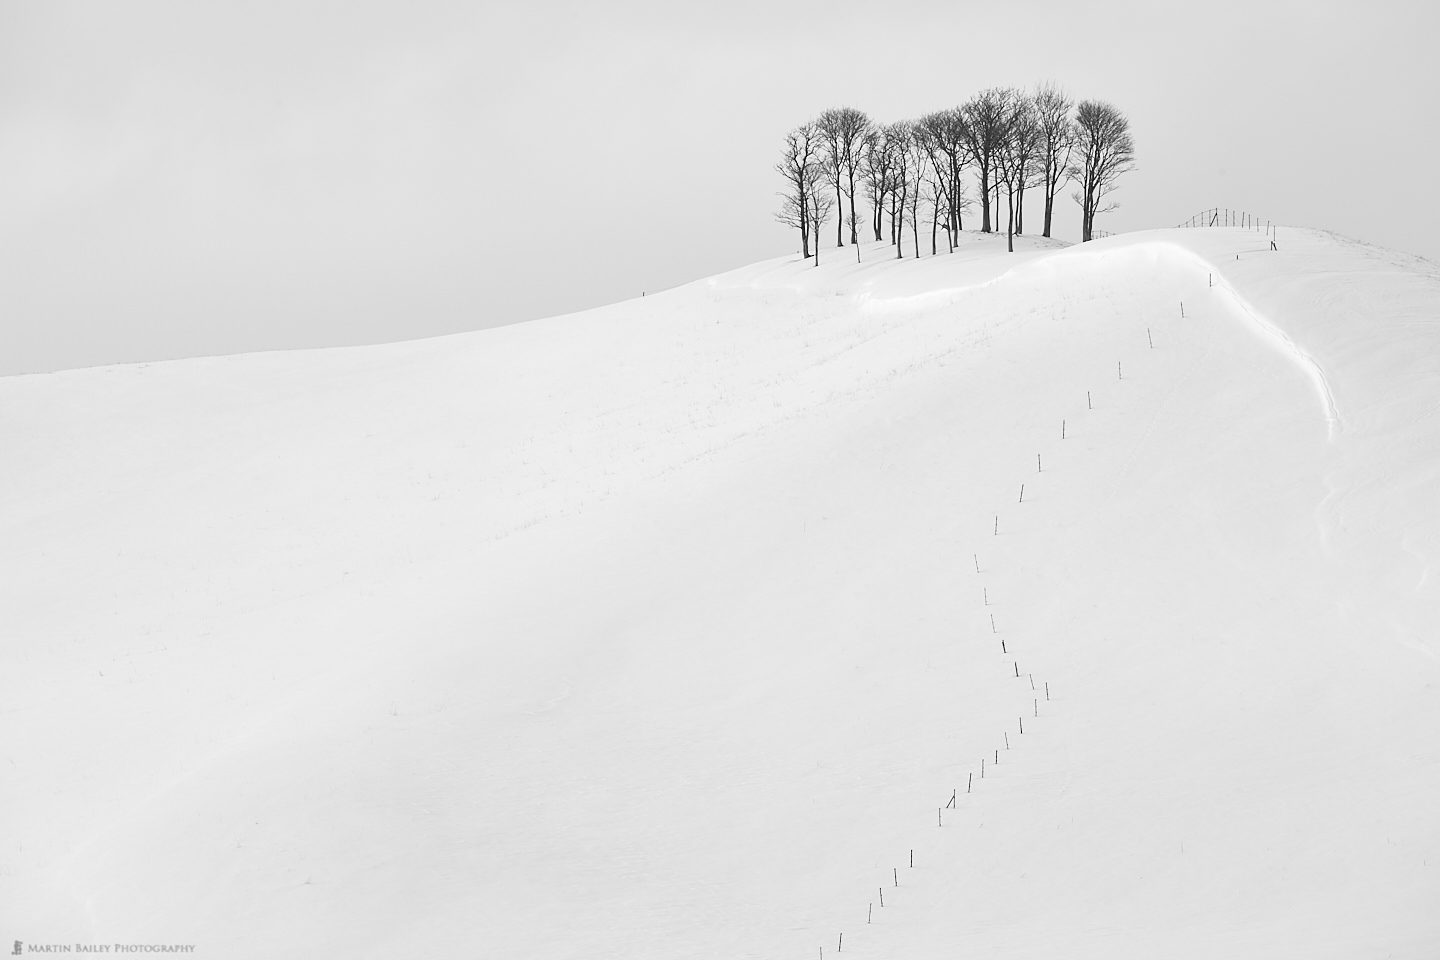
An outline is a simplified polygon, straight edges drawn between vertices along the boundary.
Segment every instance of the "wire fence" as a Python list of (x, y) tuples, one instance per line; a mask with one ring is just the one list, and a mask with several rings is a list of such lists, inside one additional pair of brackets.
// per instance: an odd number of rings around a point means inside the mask
[(1235, 227), (1255, 230), (1273, 238), (1276, 226), (1273, 221), (1255, 215), (1243, 210), (1216, 207), (1201, 211), (1176, 226), (1181, 228), (1196, 227)]
[[(1277, 231), (1277, 224), (1266, 218), (1261, 218), (1249, 212), (1240, 209), (1215, 207), (1197, 213), (1175, 226), (1179, 228), (1220, 227), (1247, 229), (1262, 233), (1273, 241)], [(1094, 228), (1090, 238), (1097, 240), (1115, 236), (1115, 232)]]

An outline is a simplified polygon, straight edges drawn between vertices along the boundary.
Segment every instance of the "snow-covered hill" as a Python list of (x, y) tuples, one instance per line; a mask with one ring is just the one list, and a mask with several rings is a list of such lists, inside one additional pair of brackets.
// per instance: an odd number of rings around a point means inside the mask
[(462, 336), (367, 348), (224, 357), (0, 379), (0, 936), (33, 944), (193, 944), (199, 957), (438, 956), (569, 958), (1062, 957), (1440, 957), (1440, 428), (1440, 266), (1324, 234), (1285, 229), (1279, 252), (1251, 233), (1218, 229), (1135, 234), (1071, 248), (972, 236), (957, 255), (894, 262), (883, 245), (827, 253), (820, 268), (783, 258), (605, 309)]

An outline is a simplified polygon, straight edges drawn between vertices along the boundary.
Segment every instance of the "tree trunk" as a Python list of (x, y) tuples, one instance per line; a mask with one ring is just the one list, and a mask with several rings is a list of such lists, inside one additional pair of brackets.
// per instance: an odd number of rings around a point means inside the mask
[(981, 233), (987, 233), (991, 232), (990, 188), (988, 167), (982, 166), (980, 170), (980, 184), (982, 199), (982, 218)]
[(896, 259), (903, 258), (903, 227), (906, 196), (902, 193), (895, 198), (897, 202), (892, 206), (891, 217), (891, 238), (896, 250)]
[(937, 240), (939, 210), (938, 203), (932, 214), (932, 257), (937, 255), (938, 251)]
[(855, 193), (854, 170), (853, 166), (850, 168), (849, 179), (850, 220), (851, 234), (850, 241), (852, 245), (858, 245), (856, 212), (855, 207)]
[(837, 170), (835, 187), (837, 200), (835, 208), (837, 217), (837, 247), (844, 247), (843, 234), (844, 219), (843, 214), (843, 198), (839, 179), (838, 170)]
[(1045, 188), (1045, 202), (1044, 207), (1043, 230), (1042, 235), (1047, 238), (1051, 238), (1053, 207), (1054, 195), (1052, 191), (1048, 179)]
[(1016, 201), (1017, 205), (1015, 228), (1016, 235), (1023, 235), (1023, 219), (1025, 183), (1022, 181), (1018, 188)]
[(1094, 220), (1097, 212), (1098, 202), (1098, 186), (1092, 182), (1092, 177), (1088, 174), (1083, 188), (1082, 203), (1082, 242), (1088, 242), (1094, 239)]
[(1014, 253), (1014, 247), (1013, 242), (1016, 223), (1015, 196), (1015, 190), (1007, 188), (1007, 252)]

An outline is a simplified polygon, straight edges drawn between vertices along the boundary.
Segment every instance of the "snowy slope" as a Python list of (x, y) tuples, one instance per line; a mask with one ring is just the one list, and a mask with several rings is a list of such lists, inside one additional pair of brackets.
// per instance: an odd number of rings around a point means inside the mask
[(820, 268), (778, 259), (615, 307), (469, 335), (378, 347), (205, 359), (0, 379), (0, 671), (0, 936), (32, 943), (194, 943), (197, 956), (813, 957), (839, 949), (859, 957), (1432, 957), (1440, 955), (1440, 581), (1440, 267), (1320, 233), (1286, 230), (1276, 253), (1250, 232), (1199, 229), (1127, 235), (1075, 248), (971, 236), (957, 255), (894, 262), (876, 245), (859, 265), (830, 250)]

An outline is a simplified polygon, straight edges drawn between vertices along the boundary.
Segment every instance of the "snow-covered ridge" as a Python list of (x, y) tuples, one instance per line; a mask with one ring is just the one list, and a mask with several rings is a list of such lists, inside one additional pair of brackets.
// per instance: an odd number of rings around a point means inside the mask
[(1439, 551), (1440, 270), (1319, 232), (1286, 229), (1279, 251), (1259, 250), (1251, 233), (1217, 230), (1155, 231), (1069, 248), (969, 236), (957, 255), (894, 261), (883, 244), (825, 253), (818, 268), (784, 257), (625, 304), (476, 334), (378, 347), (227, 357), (0, 379), (0, 667), (8, 683), (0, 721), (0, 934), (32, 943), (194, 942), (201, 957), (446, 954), (541, 957), (814, 957), (821, 949), (863, 956), (1429, 957), (1438, 949), (1435, 796), (1440, 776), (1440, 606), (1431, 573)]

